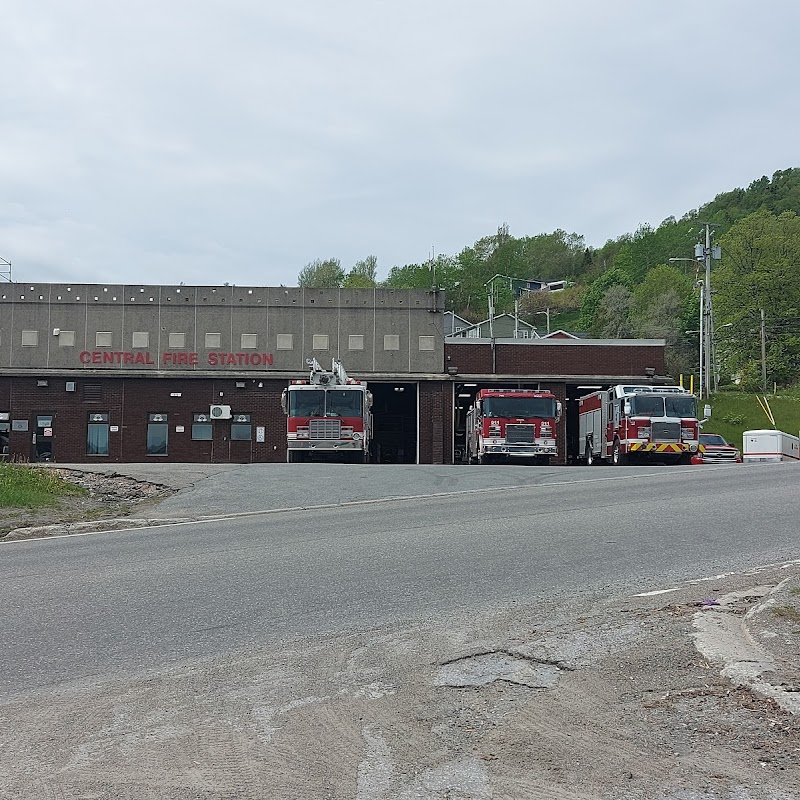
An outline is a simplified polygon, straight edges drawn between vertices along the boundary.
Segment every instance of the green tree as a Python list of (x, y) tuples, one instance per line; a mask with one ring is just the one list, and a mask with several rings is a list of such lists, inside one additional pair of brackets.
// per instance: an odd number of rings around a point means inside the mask
[(632, 334), (630, 313), (632, 305), (633, 296), (630, 290), (623, 284), (618, 283), (609, 287), (603, 296), (597, 308), (593, 325), (592, 332), (602, 338), (629, 338)]
[(308, 288), (337, 288), (341, 287), (345, 278), (345, 274), (339, 259), (332, 258), (324, 260), (316, 260), (306, 265), (300, 272), (298, 276), (298, 286)]
[(716, 324), (729, 326), (724, 347), (725, 366), (732, 373), (753, 373), (753, 364), (760, 364), (760, 310), (765, 309), (768, 335), (767, 370), (769, 379), (785, 385), (795, 383), (800, 377), (800, 340), (797, 335), (800, 330), (800, 217), (793, 211), (786, 211), (777, 216), (761, 209), (734, 224), (721, 239), (722, 260), (711, 276)]
[(581, 307), (581, 313), (578, 323), (579, 329), (585, 331), (594, 330), (598, 327), (595, 323), (595, 317), (606, 293), (612, 286), (620, 284), (629, 289), (630, 279), (627, 273), (623, 270), (615, 268), (607, 270), (593, 282), (584, 295)]
[(369, 255), (365, 259), (357, 261), (350, 271), (344, 279), (342, 284), (344, 288), (374, 288), (377, 284), (377, 257), (373, 255)]

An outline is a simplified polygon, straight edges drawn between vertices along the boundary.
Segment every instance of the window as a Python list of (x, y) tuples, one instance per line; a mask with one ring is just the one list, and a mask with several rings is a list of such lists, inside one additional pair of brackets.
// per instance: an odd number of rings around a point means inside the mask
[(185, 333), (179, 332), (170, 332), (168, 339), (169, 345), (169, 349), (185, 349)]
[(665, 399), (666, 411), (666, 415), (685, 418), (697, 418), (697, 413), (696, 401), (694, 397), (675, 396), (667, 396)]
[(384, 351), (400, 350), (399, 335), (384, 335)]
[(435, 351), (435, 337), (430, 335), (419, 335), (419, 351)]
[(235, 414), (231, 426), (231, 441), (250, 441), (252, 430), (250, 414)]
[(217, 349), (221, 347), (221, 333), (205, 333), (205, 345), (206, 349)]
[(363, 392), (350, 389), (335, 390), (331, 389), (326, 392), (326, 416), (357, 417), (362, 416), (362, 404)]
[(480, 330), (476, 328), (475, 329), (471, 329), (467, 331), (467, 338), (480, 338)]
[(312, 349), (317, 350), (329, 350), (329, 339), (328, 335), (316, 334), (312, 336)]
[(112, 347), (113, 337), (112, 332), (96, 332), (96, 347)]
[(352, 351), (364, 350), (364, 335), (349, 335), (348, 344), (348, 349)]
[(58, 342), (60, 347), (73, 347), (75, 343), (75, 331), (69, 331), (61, 330), (58, 338)]
[(87, 436), (87, 455), (109, 455), (109, 413), (90, 413), (88, 417)]
[(21, 343), (23, 347), (29, 346), (34, 347), (38, 346), (38, 331), (23, 330)]
[(295, 389), (291, 386), (288, 393), (289, 401), (289, 406), (288, 415), (294, 417), (301, 417), (324, 416), (325, 393), (324, 390), (313, 389), (304, 387)]
[(293, 350), (293, 334), (277, 334), (277, 338), (276, 347), (277, 350)]
[(529, 338), (529, 331), (526, 329), (517, 329), (514, 333), (514, 338), (527, 339)]
[(485, 416), (501, 418), (518, 418), (525, 419), (537, 417), (553, 418), (556, 414), (556, 401), (552, 398), (499, 397), (489, 397), (483, 400), (483, 409)]
[(203, 413), (193, 414), (193, 423), (191, 436), (192, 440), (201, 440), (208, 441), (213, 439), (213, 427), (208, 415)]
[(257, 344), (258, 336), (254, 333), (242, 333), (241, 336), (241, 350), (252, 349), (257, 349)]
[(137, 349), (147, 349), (149, 346), (149, 332), (132, 332), (132, 348)]
[(0, 458), (8, 455), (10, 451), (9, 447), (10, 435), (10, 422), (0, 422)]
[(147, 455), (167, 455), (168, 435), (168, 414), (151, 414), (148, 416), (147, 439)]

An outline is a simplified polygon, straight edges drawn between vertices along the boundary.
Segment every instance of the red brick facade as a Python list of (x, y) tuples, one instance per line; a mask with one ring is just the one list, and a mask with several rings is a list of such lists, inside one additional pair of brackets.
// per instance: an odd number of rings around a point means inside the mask
[[(53, 460), (64, 462), (140, 462), (152, 460), (183, 462), (281, 462), (286, 460), (286, 426), (279, 399), (289, 379), (245, 376), (193, 377), (190, 371), (154, 377), (126, 374), (77, 372), (0, 374), (0, 412), (8, 415), (7, 426), (28, 424), (27, 430), (10, 430), (9, 457), (25, 460), (35, 458), (36, 415), (54, 415), (51, 429)], [(646, 368), (663, 375), (664, 363), (663, 345), (636, 343), (567, 343), (497, 343), (493, 352), (489, 342), (445, 344), (446, 376), (404, 374), (401, 380), (408, 385), (416, 384), (418, 413), (411, 423), (417, 430), (418, 462), (436, 464), (451, 463), (453, 458), (455, 416), (454, 393), (468, 375), (473, 384), (497, 385), (514, 377), (553, 392), (566, 408), (579, 383), (588, 377), (606, 383), (644, 379)], [(250, 441), (231, 440), (231, 420), (214, 420), (211, 440), (192, 439), (193, 415), (207, 413), (211, 404), (231, 405), (233, 414), (249, 414), (252, 433)], [(87, 424), (90, 414), (108, 414), (108, 456), (87, 455)], [(147, 452), (148, 419), (151, 414), (165, 415), (168, 426), (167, 454), (150, 456)], [(567, 451), (567, 416), (557, 429), (559, 455), (555, 463), (565, 463)], [(391, 376), (383, 376), (379, 383), (391, 385)], [(263, 442), (257, 441), (257, 429), (263, 428)]]

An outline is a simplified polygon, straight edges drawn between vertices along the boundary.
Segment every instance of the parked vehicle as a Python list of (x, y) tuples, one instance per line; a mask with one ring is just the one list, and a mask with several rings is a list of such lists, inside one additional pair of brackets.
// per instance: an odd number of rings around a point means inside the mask
[(308, 380), (293, 380), (282, 394), (281, 403), (287, 418), (287, 461), (291, 463), (312, 460), (344, 461), (363, 463), (368, 462), (372, 431), (372, 396), (365, 383), (348, 377), (342, 363), (334, 359), (330, 371), (324, 370), (315, 359), (307, 359), (310, 375)]
[(582, 448), (582, 460), (589, 465), (605, 460), (613, 464), (666, 462), (673, 463), (688, 463), (699, 447), (699, 421), (697, 417), (697, 398), (680, 386), (616, 385), (579, 398), (579, 443)]
[(508, 389), (481, 389), (477, 393), (466, 417), (466, 449), (469, 463), (486, 463), (515, 460), (527, 460), (546, 465), (557, 453), (556, 426), (562, 415), (562, 405), (551, 392), (543, 391)]
[(714, 433), (700, 433), (698, 452), (691, 459), (692, 464), (742, 463), (741, 452), (735, 447), (729, 444), (721, 435)]

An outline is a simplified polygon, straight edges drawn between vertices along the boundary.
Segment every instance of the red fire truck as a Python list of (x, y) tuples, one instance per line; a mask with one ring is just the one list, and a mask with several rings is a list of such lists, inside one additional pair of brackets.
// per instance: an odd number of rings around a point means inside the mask
[(291, 463), (313, 460), (342, 461), (364, 463), (368, 462), (372, 431), (372, 395), (367, 389), (366, 384), (348, 377), (341, 362), (334, 358), (331, 371), (324, 370), (315, 359), (307, 359), (310, 375), (308, 380), (292, 380), (282, 394), (281, 403), (287, 418), (287, 461)]
[(579, 441), (582, 451), (578, 454), (588, 466), (606, 460), (617, 466), (635, 461), (641, 463), (663, 461), (688, 464), (698, 450), (699, 440), (699, 426), (696, 397), (680, 386), (617, 385), (582, 397), (579, 402)]
[(481, 389), (477, 393), (466, 419), (466, 450), (469, 463), (487, 464), (494, 461), (524, 459), (547, 464), (553, 456), (557, 455), (556, 434), (556, 424), (561, 417), (562, 406), (552, 393), (543, 391), (508, 389)]

